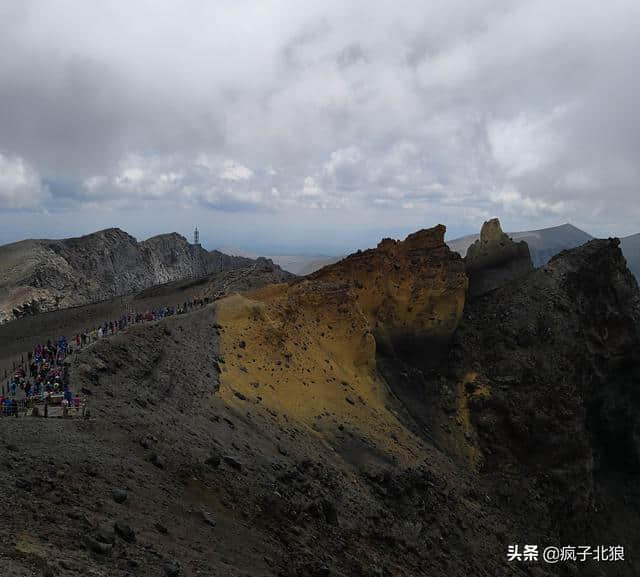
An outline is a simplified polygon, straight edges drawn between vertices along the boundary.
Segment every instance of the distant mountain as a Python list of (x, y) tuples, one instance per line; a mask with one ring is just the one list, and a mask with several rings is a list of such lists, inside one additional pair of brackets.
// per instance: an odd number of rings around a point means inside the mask
[[(527, 241), (534, 266), (538, 267), (543, 265), (553, 256), (563, 250), (579, 246), (595, 238), (571, 224), (564, 224), (559, 226), (539, 230), (507, 233), (514, 241)], [(464, 257), (470, 245), (480, 238), (480, 234), (473, 234), (446, 242), (451, 249)]]
[(296, 275), (303, 276), (311, 273), (329, 264), (332, 264), (344, 257), (342, 256), (312, 255), (269, 255), (267, 257), (287, 271)]
[(245, 250), (244, 249), (231, 246), (222, 246), (215, 249), (218, 251), (231, 256), (239, 256), (252, 259), (255, 259), (262, 255)]
[(620, 239), (621, 241), (621, 248), (626, 259), (628, 267), (640, 282), (640, 233)]
[(0, 247), (0, 320), (6, 320), (26, 314), (84, 304), (140, 290), (158, 284), (191, 277), (199, 277), (216, 272), (245, 267), (255, 262), (251, 259), (227, 255), (218, 251), (207, 251), (200, 246), (191, 244), (181, 235), (174, 233), (160, 235), (141, 242), (120, 229), (112, 228), (81, 237), (61, 240), (27, 240)]
[(301, 268), (297, 274), (301, 276), (307, 275), (317, 271), (327, 266), (335, 263), (343, 259), (345, 256), (335, 256), (331, 257), (323, 257), (311, 260), (305, 264), (305, 266)]
[(240, 248), (227, 246), (217, 249), (228, 255), (242, 256), (254, 259), (261, 257), (269, 259), (284, 270), (296, 275), (304, 276), (311, 273), (329, 264), (335, 263), (347, 255), (337, 256), (332, 256), (321, 254), (275, 254), (271, 255), (259, 254)]

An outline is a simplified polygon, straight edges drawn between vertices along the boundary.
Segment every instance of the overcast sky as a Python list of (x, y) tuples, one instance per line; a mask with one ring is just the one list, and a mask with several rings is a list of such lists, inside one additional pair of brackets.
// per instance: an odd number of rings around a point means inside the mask
[(187, 235), (197, 223), (206, 246), (234, 246), (257, 252), (340, 252), (374, 244), (380, 236), (402, 236), (416, 229), (444, 222), (451, 237), (477, 231), (485, 218), (499, 216), (507, 230), (530, 229), (570, 222), (596, 235), (623, 235), (640, 232), (640, 73), (640, 4), (637, 0), (415, 1), (166, 1), (0, 0), (0, 243), (27, 237), (62, 237), (117, 225), (140, 238), (174, 230)]

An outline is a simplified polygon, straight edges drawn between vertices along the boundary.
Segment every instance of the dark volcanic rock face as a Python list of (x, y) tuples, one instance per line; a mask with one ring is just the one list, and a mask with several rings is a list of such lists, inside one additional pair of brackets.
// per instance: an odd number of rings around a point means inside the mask
[[(461, 470), (475, 470), (476, 488), (487, 497), (482, 510), (497, 513), (501, 530), (494, 529), (499, 542), (547, 545), (608, 543), (626, 546), (627, 556), (640, 545), (640, 491), (638, 487), (640, 463), (640, 295), (635, 279), (627, 268), (617, 239), (591, 241), (582, 247), (559, 253), (549, 264), (469, 301), (445, 363), (435, 370), (416, 355), (378, 358), (378, 367), (407, 411), (406, 425), (452, 457)], [(637, 575), (640, 565), (632, 559), (614, 566), (562, 563), (550, 575)], [(488, 544), (500, 556), (500, 546)]]
[(497, 482), (509, 485), (508, 509), (518, 506), (531, 526), (529, 532), (552, 531), (560, 540), (571, 542), (595, 540), (624, 542), (629, 547), (637, 545), (638, 521), (639, 493), (634, 487), (640, 467), (640, 297), (635, 279), (626, 267), (617, 239), (595, 240), (578, 249), (563, 252), (521, 282), (506, 286), (469, 303), (452, 352), (450, 368), (456, 370), (456, 379), (465, 383), (464, 395), (469, 411), (473, 436), (482, 455), (482, 469)]
[(533, 270), (533, 265), (527, 244), (523, 241), (516, 243), (506, 234), (502, 230), (498, 219), (491, 219), (483, 224), (481, 231), (480, 238), (470, 246), (464, 259), (466, 272), (469, 277), (469, 296), (474, 297), (484, 294), (518, 278), (519, 278)]
[(166, 282), (249, 266), (255, 261), (242, 257), (233, 257), (216, 251), (208, 252), (198, 245), (189, 244), (185, 238), (175, 233), (157, 236), (141, 242), (119, 229), (109, 229), (82, 237), (53, 241), (39, 240), (22, 242), (0, 247), (0, 320), (30, 314), (98, 301)]

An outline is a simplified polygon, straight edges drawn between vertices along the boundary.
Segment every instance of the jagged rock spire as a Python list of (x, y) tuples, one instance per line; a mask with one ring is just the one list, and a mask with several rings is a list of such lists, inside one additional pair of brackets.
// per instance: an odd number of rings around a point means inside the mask
[(528, 273), (533, 270), (533, 266), (528, 245), (525, 241), (515, 242), (506, 234), (502, 230), (499, 219), (493, 218), (484, 223), (481, 230), (480, 239), (476, 240), (469, 248), (465, 259), (465, 267), (469, 280), (469, 296), (479, 296)]

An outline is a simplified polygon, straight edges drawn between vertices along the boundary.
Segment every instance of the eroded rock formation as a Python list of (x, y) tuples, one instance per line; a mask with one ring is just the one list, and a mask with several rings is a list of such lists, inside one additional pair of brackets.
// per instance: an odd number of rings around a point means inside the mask
[(311, 275), (307, 282), (335, 282), (347, 284), (352, 290), (359, 309), (365, 316), (380, 348), (403, 348), (423, 345), (426, 351), (431, 346), (437, 349), (446, 344), (458, 325), (464, 306), (467, 283), (462, 259), (448, 248), (444, 241), (445, 226), (440, 225), (410, 234), (404, 241), (385, 239), (374, 249), (356, 253)]
[(526, 274), (533, 270), (533, 265), (527, 244), (523, 241), (516, 243), (502, 231), (499, 220), (495, 218), (484, 223), (481, 230), (480, 238), (469, 247), (465, 259), (465, 268), (469, 277), (469, 293), (472, 297), (482, 295)]

